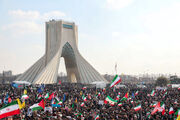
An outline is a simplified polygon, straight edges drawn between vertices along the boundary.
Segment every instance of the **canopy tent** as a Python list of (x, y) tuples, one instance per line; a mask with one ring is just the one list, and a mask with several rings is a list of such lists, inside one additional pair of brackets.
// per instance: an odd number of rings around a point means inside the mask
[(98, 88), (105, 88), (108, 83), (109, 82), (99, 81), (94, 81), (96, 82), (92, 82), (91, 85), (95, 85), (97, 89)]
[(25, 85), (31, 85), (31, 83), (26, 81), (13, 81), (13, 83)]

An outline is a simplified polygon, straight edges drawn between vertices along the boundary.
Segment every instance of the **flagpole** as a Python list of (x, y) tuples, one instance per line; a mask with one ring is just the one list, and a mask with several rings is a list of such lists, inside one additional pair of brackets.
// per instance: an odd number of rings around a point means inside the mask
[(117, 61), (115, 64), (115, 73), (117, 76)]

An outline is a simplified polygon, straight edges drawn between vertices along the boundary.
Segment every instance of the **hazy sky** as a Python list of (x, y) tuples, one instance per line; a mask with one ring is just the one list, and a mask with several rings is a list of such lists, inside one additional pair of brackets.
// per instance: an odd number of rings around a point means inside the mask
[[(151, 73), (169, 73), (173, 74), (175, 73), (180, 74), (180, 0), (28, 0), (0, 0), (0, 73), (3, 69), (8, 70), (12, 70), (14, 74), (22, 73), (41, 57), (45, 51), (45, 34), (44, 23), (50, 19), (62, 19), (75, 22), (78, 26), (79, 36), (79, 48), (80, 52), (90, 64), (102, 74), (106, 73), (113, 74), (114, 70), (115, 62), (117, 62), (119, 74), (138, 74), (146, 72)], [(64, 71), (64, 64), (62, 65), (59, 71)]]

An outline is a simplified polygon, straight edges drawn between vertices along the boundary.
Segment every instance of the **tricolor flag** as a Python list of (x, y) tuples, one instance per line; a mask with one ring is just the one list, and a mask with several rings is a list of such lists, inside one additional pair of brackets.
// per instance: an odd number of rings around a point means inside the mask
[(135, 112), (136, 111), (139, 111), (141, 108), (141, 104), (137, 105), (139, 106), (134, 107)]
[(88, 88), (86, 87), (81, 88), (84, 90)]
[(45, 104), (43, 98), (40, 103), (37, 103), (31, 106), (30, 109), (33, 111), (40, 110), (45, 108)]
[(154, 114), (161, 109), (160, 102), (158, 102), (156, 106), (151, 113), (152, 116)]
[(99, 115), (96, 115), (95, 120), (98, 120), (100, 118)]
[(177, 89), (180, 90), (180, 87)]
[(52, 100), (50, 99), (54, 98), (54, 93), (53, 93), (49, 96), (48, 100)]
[(98, 95), (99, 96), (102, 94), (99, 92)]
[(122, 93), (118, 92), (118, 96), (119, 95)]
[(174, 110), (172, 106), (169, 110), (169, 115), (173, 114), (174, 112)]
[(113, 104), (118, 103), (116, 102), (118, 101), (113, 99), (109, 96), (108, 95), (104, 101), (104, 102), (106, 105), (109, 101), (110, 105), (115, 105)]
[(48, 99), (49, 97), (49, 93), (46, 93), (45, 97), (43, 98)]
[(82, 98), (84, 101), (87, 101), (86, 97), (83, 95)]
[(6, 105), (1, 108), (0, 109), (0, 119), (10, 116), (17, 115), (15, 114), (20, 114), (20, 111), (19, 106), (17, 101), (14, 101)]
[(156, 107), (157, 103), (153, 103), (149, 106), (152, 107)]
[(119, 100), (120, 96), (121, 95), (117, 95), (116, 100)]
[(156, 95), (155, 94), (155, 90), (152, 90), (151, 95), (152, 96)]
[(91, 95), (89, 94), (88, 93), (88, 98), (91, 99)]
[(115, 87), (113, 86), (121, 82), (121, 79), (117, 74), (112, 81), (110, 87), (110, 88)]
[(140, 92), (136, 91), (135, 96), (139, 94), (138, 93)]
[(124, 104), (121, 103), (119, 103), (118, 106), (120, 107)]
[(121, 101), (127, 100), (128, 96), (128, 91), (123, 98), (122, 97)]
[(82, 107), (85, 105), (83, 101), (81, 104), (81, 108)]
[(22, 95), (21, 99), (28, 99), (29, 97), (29, 96), (25, 94), (23, 95)]
[(161, 106), (160, 113), (161, 111), (163, 116), (165, 113), (165, 104), (163, 103), (161, 103)]

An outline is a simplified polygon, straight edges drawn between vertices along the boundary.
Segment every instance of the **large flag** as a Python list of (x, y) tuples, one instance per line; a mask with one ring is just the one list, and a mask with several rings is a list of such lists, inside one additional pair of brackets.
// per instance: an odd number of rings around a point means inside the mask
[(129, 93), (127, 92), (123, 98), (122, 97), (121, 101), (127, 100), (128, 96)]
[(134, 107), (135, 112), (136, 111), (139, 111), (141, 108), (141, 104), (137, 105), (139, 106)]
[(104, 101), (104, 102), (106, 105), (109, 101), (110, 105), (115, 105), (113, 104), (118, 103), (116, 102), (118, 101), (113, 99), (109, 96), (108, 95)]
[(35, 104), (30, 107), (31, 110), (32, 108), (32, 111), (40, 110), (45, 108), (45, 103), (43, 99), (42, 98), (41, 102)]
[(121, 79), (117, 74), (112, 81), (110, 87), (110, 88), (115, 87), (113, 86), (121, 82)]
[(151, 111), (151, 115), (155, 114), (157, 111), (161, 110), (160, 102), (158, 102), (156, 106), (152, 112)]
[(0, 109), (0, 119), (10, 116), (18, 114), (20, 114), (20, 111), (19, 106), (17, 101), (14, 101), (6, 105), (1, 108)]
[(48, 100), (52, 100), (50, 99), (54, 98), (54, 93), (53, 93), (49, 96)]

